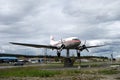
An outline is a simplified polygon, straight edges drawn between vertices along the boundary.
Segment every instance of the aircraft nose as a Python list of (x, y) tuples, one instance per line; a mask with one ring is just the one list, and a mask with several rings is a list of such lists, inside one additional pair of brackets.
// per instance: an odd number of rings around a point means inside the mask
[(75, 41), (79, 44), (81, 44), (81, 41), (79, 40)]
[(82, 41), (78, 40), (79, 43), (82, 43), (80, 42)]

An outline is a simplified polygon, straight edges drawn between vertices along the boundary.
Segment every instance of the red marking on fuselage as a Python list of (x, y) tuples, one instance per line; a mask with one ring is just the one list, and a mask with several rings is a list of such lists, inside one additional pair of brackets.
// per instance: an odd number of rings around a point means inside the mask
[[(80, 45), (81, 41), (79, 40), (70, 40), (66, 41), (63, 41), (63, 43), (71, 43), (71, 44), (75, 43), (79, 43)], [(62, 44), (62, 42), (59, 42), (56, 44), (53, 45), (56, 46), (60, 44)]]

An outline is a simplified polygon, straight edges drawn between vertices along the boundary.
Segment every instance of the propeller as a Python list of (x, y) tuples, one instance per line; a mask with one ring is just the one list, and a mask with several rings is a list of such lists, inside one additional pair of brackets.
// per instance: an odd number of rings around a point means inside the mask
[(61, 37), (61, 45), (59, 49), (58, 48), (57, 53), (57, 54), (59, 58), (62, 50), (65, 46), (63, 41)]
[(63, 41), (61, 37), (61, 42), (62, 46), (61, 44), (61, 48), (62, 50), (65, 46)]
[(86, 39), (84, 43), (82, 46), (81, 50), (87, 49), (85, 50), (88, 51), (89, 53), (89, 51), (86, 46)]
[(61, 37), (61, 42), (63, 45), (63, 41)]

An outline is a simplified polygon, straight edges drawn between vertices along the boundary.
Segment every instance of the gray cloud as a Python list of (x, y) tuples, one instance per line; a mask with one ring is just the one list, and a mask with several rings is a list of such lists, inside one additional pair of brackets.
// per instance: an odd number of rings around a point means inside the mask
[(13, 24), (21, 20), (23, 19), (21, 18), (25, 18), (23, 17), (29, 14), (27, 13), (32, 13), (30, 12), (34, 9), (35, 5), (37, 5), (39, 4), (32, 0), (27, 0), (23, 1), (17, 0), (16, 1), (12, 0), (11, 1), (7, 0), (1, 0), (0, 3), (1, 3), (0, 8), (0, 18), (1, 16), (0, 20), (1, 24), (7, 24), (5, 25), (9, 24)]
[[(0, 3), (0, 39), (1, 37), (0, 43), (1, 47), (5, 52), (9, 52), (11, 49), (8, 47), (13, 47), (17, 50), (16, 51), (20, 52), (19, 48), (23, 47), (10, 45), (8, 42), (10, 41), (21, 42), (31, 43), (44, 44), (49, 44), (49, 36), (53, 34), (56, 38), (56, 40), (67, 37), (76, 36), (77, 36), (84, 41), (85, 40), (92, 40), (93, 42), (96, 40), (100, 40), (102, 43), (101, 39), (108, 39), (112, 41), (117, 40), (119, 41), (120, 29), (119, 24), (120, 26), (120, 19), (119, 10), (120, 4), (119, 6), (120, 1), (118, 0), (115, 1), (111, 0), (100, 0), (102, 1), (96, 0), (85, 0), (87, 1), (82, 0), (78, 0), (74, 1), (70, 0), (62, 0), (58, 1), (54, 0), (35, 0), (37, 1), (31, 0), (25, 0), (23, 1), (19, 0), (13, 1), (15, 0), (8, 1), (10, 0), (1, 0)], [(97, 50), (101, 51), (101, 54), (104, 50), (100, 50), (102, 49), (97, 48)], [(118, 49), (118, 47), (114, 48), (113, 47), (113, 51), (117, 51), (115, 50)], [(111, 49), (107, 48), (106, 49), (106, 51)], [(117, 46), (115, 45), (109, 45), (112, 46)], [(35, 52), (33, 49), (32, 53)], [(91, 49), (94, 50), (93, 53), (96, 49)], [(23, 50), (22, 50), (23, 53), (25, 51)], [(113, 43), (115, 42), (110, 42)]]

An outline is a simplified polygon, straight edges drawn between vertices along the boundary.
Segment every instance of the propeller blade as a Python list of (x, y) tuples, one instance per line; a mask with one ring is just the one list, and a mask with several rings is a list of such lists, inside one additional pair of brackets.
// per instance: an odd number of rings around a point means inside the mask
[(61, 45), (59, 51), (63, 51), (62, 50), (65, 46), (63, 41), (61, 37)]
[(86, 48), (86, 49), (88, 52), (90, 51)]
[(87, 52), (88, 51), (89, 53), (89, 51), (86, 46), (86, 39), (83, 45), (82, 46), (84, 50), (85, 48)]
[(63, 45), (63, 41), (61, 37), (61, 42)]

